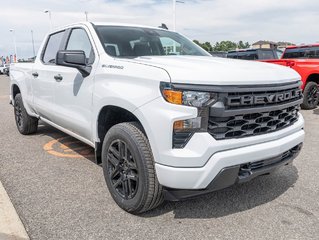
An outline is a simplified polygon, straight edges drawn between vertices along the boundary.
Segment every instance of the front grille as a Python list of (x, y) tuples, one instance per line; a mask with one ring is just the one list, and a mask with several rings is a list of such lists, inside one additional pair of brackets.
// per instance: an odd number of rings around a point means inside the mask
[(242, 114), (227, 117), (223, 117), (209, 116), (208, 131), (216, 140), (246, 137), (249, 136), (258, 135), (273, 132), (280, 130), (289, 126), (296, 122), (298, 118), (299, 105), (295, 105), (293, 106), (278, 110), (261, 112)]

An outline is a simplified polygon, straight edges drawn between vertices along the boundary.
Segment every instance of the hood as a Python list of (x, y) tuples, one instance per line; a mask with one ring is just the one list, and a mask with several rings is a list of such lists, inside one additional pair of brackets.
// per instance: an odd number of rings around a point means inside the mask
[(127, 61), (139, 64), (149, 65), (155, 67), (161, 68), (167, 71), (173, 83), (197, 84), (210, 85), (242, 85), (265, 84), (272, 84), (292, 82), (301, 79), (300, 75), (292, 69), (273, 64), (252, 61), (238, 60), (205, 56), (146, 56), (128, 60), (123, 59), (119, 61)]

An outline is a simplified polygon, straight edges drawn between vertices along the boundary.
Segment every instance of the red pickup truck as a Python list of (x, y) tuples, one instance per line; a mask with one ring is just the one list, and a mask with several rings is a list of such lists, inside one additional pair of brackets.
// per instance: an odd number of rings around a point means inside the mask
[(309, 45), (293, 46), (287, 47), (281, 59), (273, 60), (261, 60), (264, 62), (272, 63), (281, 65), (289, 67), (293, 69), (298, 72), (301, 76), (303, 82), (302, 87), (304, 94), (304, 100), (302, 105), (301, 105), (303, 109), (314, 109), (318, 105), (319, 99), (319, 44), (312, 44), (314, 45)]

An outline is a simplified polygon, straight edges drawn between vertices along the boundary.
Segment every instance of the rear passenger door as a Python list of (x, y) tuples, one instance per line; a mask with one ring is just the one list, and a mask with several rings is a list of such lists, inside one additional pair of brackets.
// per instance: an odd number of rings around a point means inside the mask
[(92, 43), (92, 39), (85, 28), (76, 27), (68, 30), (68, 35), (64, 50), (81, 50), (85, 52), (87, 64), (92, 66), (92, 70), (90, 75), (84, 78), (81, 73), (75, 68), (60, 66), (56, 74), (62, 77), (60, 80), (55, 82), (55, 101), (56, 105), (55, 108), (57, 112), (55, 118), (55, 122), (60, 126), (67, 129), (88, 140), (92, 141), (92, 123), (91, 119), (92, 115), (92, 97), (94, 86), (94, 70), (97, 63), (97, 55)]
[(55, 88), (56, 82), (54, 77), (56, 73), (60, 67), (55, 64), (56, 57), (57, 51), (63, 48), (63, 41), (65, 37), (65, 31), (60, 31), (49, 35), (40, 57), (40, 61), (34, 64), (34, 68), (32, 72), (32, 84), (33, 98), (35, 109), (40, 116), (50, 121), (54, 121), (55, 109)]

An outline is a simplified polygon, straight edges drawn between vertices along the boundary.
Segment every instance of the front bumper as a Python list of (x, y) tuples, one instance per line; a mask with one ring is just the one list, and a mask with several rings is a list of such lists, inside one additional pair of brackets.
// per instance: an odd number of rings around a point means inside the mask
[(164, 199), (171, 201), (177, 201), (193, 197), (215, 191), (226, 188), (235, 184), (243, 183), (251, 180), (259, 176), (268, 174), (274, 171), (278, 168), (282, 166), (290, 164), (298, 155), (302, 147), (302, 143), (293, 148), (275, 157), (267, 159), (252, 163), (248, 163), (229, 167), (222, 169), (210, 184), (205, 189), (201, 190), (189, 190), (175, 189), (164, 187)]
[[(159, 181), (164, 187), (176, 189), (186, 189), (190, 190), (201, 189), (201, 190), (206, 189), (217, 176), (224, 169), (245, 164), (256, 163), (256, 162), (274, 158), (302, 144), (304, 140), (304, 130), (302, 129), (294, 133), (276, 140), (266, 142), (238, 148), (225, 150), (223, 151), (217, 152), (211, 156), (204, 166), (200, 167), (176, 167), (168, 166), (157, 163), (155, 165), (157, 176)], [(290, 159), (293, 160), (294, 156)]]

